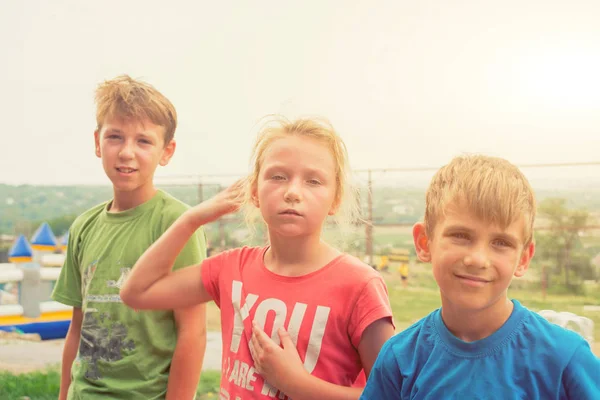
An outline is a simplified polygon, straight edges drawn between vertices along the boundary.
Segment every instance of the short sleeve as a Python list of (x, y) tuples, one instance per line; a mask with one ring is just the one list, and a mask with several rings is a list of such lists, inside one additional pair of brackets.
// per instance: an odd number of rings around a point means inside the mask
[(577, 349), (566, 368), (563, 377), (563, 383), (568, 398), (573, 399), (600, 399), (600, 359), (593, 354), (587, 342), (583, 342)]
[(227, 251), (208, 258), (202, 263), (201, 270), (201, 278), (205, 289), (219, 308), (220, 306), (220, 274), (230, 258), (230, 251)]
[(401, 372), (392, 347), (392, 343), (389, 339), (382, 348), (375, 362), (371, 371), (365, 388), (359, 400), (397, 399), (401, 398), (402, 378)]
[(381, 277), (377, 276), (368, 281), (360, 293), (355, 302), (350, 319), (349, 328), (349, 333), (353, 346), (357, 349), (364, 330), (372, 323), (382, 318), (389, 318), (393, 326), (392, 312), (389, 301), (388, 293), (385, 283)]
[(79, 263), (78, 251), (79, 243), (79, 235), (75, 228), (71, 228), (69, 232), (66, 257), (59, 276), (52, 293), (51, 298), (56, 301), (73, 307), (82, 308), (81, 270)]

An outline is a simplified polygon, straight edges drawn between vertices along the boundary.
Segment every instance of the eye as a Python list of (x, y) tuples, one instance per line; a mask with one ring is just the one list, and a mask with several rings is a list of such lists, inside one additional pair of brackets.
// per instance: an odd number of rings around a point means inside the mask
[(453, 232), (448, 235), (453, 239), (454, 239), (458, 241), (465, 241), (470, 239), (469, 235), (467, 233), (463, 232)]
[(143, 144), (152, 144), (152, 142), (150, 140), (146, 139), (140, 139), (139, 142)]
[(497, 239), (493, 241), (493, 245), (496, 246), (501, 247), (505, 247), (509, 248), (512, 247), (512, 243), (509, 242), (509, 241), (502, 239)]
[(105, 137), (108, 139), (113, 140), (115, 140), (120, 139), (120, 136), (115, 134), (111, 134)]
[(307, 181), (310, 185), (321, 185), (321, 182), (319, 180), (315, 179), (311, 179)]
[(273, 175), (271, 178), (271, 180), (280, 181), (285, 179), (286, 178), (281, 175)]

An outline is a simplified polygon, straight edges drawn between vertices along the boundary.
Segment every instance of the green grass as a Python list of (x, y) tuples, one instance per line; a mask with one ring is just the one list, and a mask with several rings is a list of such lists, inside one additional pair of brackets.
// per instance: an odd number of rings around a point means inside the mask
[(196, 400), (202, 400), (207, 399), (218, 398), (218, 394), (220, 389), (220, 378), (221, 376), (220, 371), (203, 371), (201, 377), (200, 385), (198, 390), (199, 398)]
[[(58, 397), (60, 386), (60, 373), (58, 368), (51, 368), (47, 370), (17, 375), (6, 372), (0, 372), (0, 399), (5, 400), (18, 400), (26, 396), (32, 400), (54, 400)], [(220, 378), (220, 372), (216, 371), (206, 371), (202, 373), (198, 394), (200, 399), (209, 399), (218, 397)]]
[(14, 375), (7, 372), (0, 372), (0, 399), (13, 400), (18, 400), (27, 395), (32, 400), (46, 400), (57, 399), (60, 387), (60, 374), (58, 369), (49, 369), (46, 371), (40, 371), (24, 374)]

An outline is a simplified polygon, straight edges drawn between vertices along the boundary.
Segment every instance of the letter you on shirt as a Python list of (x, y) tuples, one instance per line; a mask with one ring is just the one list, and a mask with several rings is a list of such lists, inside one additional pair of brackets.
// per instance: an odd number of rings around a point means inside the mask
[[(247, 294), (242, 305), (242, 295), (243, 283), (235, 280), (232, 283), (232, 303), (234, 311), (234, 325), (231, 338), (230, 351), (237, 354), (245, 329), (244, 322), (248, 319), (251, 309), (256, 306), (254, 319), (260, 328), (264, 330), (267, 316), (269, 312), (274, 312), (275, 316), (270, 336), (275, 342), (279, 343), (278, 329), (283, 326), (289, 311), (286, 305), (282, 300), (275, 298), (268, 298), (257, 303), (258, 295), (251, 293)], [(322, 343), (330, 311), (329, 307), (317, 306), (313, 321), (304, 362), (305, 369), (310, 373), (314, 370), (319, 358)], [(233, 383), (237, 386), (254, 392), (254, 383), (257, 379), (255, 369), (242, 360), (236, 359), (232, 362), (231, 357), (228, 357), (223, 366), (222, 374), (227, 377), (228, 381)], [(287, 329), (293, 342), (297, 347), (298, 335), (303, 323), (308, 304), (296, 302), (293, 307)], [(286, 396), (264, 381), (261, 394), (282, 399)], [(228, 393), (223, 388), (220, 395), (226, 399), (230, 398)]]

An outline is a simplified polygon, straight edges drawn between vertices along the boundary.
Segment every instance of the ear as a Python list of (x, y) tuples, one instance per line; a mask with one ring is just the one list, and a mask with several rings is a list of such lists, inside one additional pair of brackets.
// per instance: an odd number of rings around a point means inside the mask
[(259, 208), (259, 204), (257, 190), (257, 182), (256, 180), (252, 183), (251, 192), (251, 199), (252, 203), (255, 207)]
[(94, 133), (95, 149), (95, 153), (98, 158), (101, 158), (100, 141), (100, 134), (99, 130), (95, 130)]
[(331, 216), (336, 214), (339, 208), (341, 202), (340, 199), (336, 198), (333, 203), (328, 213), (328, 215), (330, 215)]
[(535, 253), (535, 244), (533, 239), (530, 244), (526, 247), (523, 250), (520, 258), (519, 263), (514, 273), (514, 277), (522, 277), (526, 272), (533, 257)]
[(429, 239), (427, 235), (426, 230), (425, 224), (420, 222), (421, 223), (416, 223), (413, 227), (413, 238), (417, 257), (423, 262), (431, 262), (431, 254), (429, 246)]
[(159, 165), (163, 166), (167, 165), (174, 154), (176, 147), (176, 143), (175, 139), (173, 139), (164, 147), (163, 152), (159, 161)]

